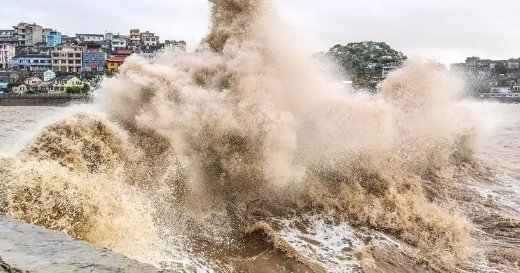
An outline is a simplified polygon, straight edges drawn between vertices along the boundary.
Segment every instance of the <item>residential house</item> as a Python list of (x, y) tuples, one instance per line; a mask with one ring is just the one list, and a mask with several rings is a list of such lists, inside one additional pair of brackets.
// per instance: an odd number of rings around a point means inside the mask
[(153, 46), (149, 45), (143, 45), (139, 46), (133, 46), (133, 52), (143, 57), (147, 60), (151, 62), (153, 62), (159, 53), (163, 50), (164, 46), (165, 45), (157, 45)]
[(132, 49), (119, 49), (114, 52), (114, 56), (123, 57), (125, 58), (129, 56), (134, 53)]
[(73, 75), (65, 75), (59, 77), (55, 79), (53, 84), (49, 91), (51, 93), (66, 92), (67, 88), (72, 87), (82, 87), (83, 83), (77, 76)]
[(30, 85), (42, 82), (43, 81), (39, 78), (35, 77), (30, 77), (24, 80), (24, 84), (29, 85)]
[(0, 68), (7, 68), (10, 66), (11, 60), (15, 55), (15, 46), (8, 44), (0, 44)]
[(146, 31), (140, 33), (141, 37), (141, 44), (144, 45), (158, 45), (159, 43), (159, 36), (156, 36), (155, 33), (152, 33), (148, 31)]
[(382, 78), (386, 78), (390, 72), (391, 72), (396, 69), (397, 69), (397, 66), (385, 66), (383, 67), (382, 68)]
[(166, 40), (164, 45), (165, 45), (166, 48), (171, 47), (178, 49), (185, 52), (186, 50), (186, 42), (184, 41), (178, 41), (172, 40), (174, 41)]
[(140, 45), (141, 43), (141, 37), (140, 30), (138, 29), (131, 29), (130, 32), (130, 37), (129, 44), (132, 45)]
[(511, 59), (507, 61), (506, 65), (507, 69), (513, 70), (517, 70), (520, 69), (520, 65), (519, 60), (515, 59)]
[(52, 88), (54, 84), (54, 81), (45, 81), (38, 84), (37, 89), (36, 91), (42, 93), (48, 93)]
[(14, 69), (24, 69), (28, 71), (43, 71), (51, 69), (51, 57), (47, 55), (19, 55), (21, 56), (16, 56), (11, 59), (11, 67)]
[(46, 44), (47, 42), (47, 37), (50, 32), (54, 31), (53, 29), (49, 28), (43, 28), (42, 31), (42, 42)]
[(511, 88), (509, 87), (491, 87), (490, 89), (490, 93), (509, 93), (511, 92)]
[(46, 39), (46, 43), (47, 47), (56, 47), (62, 43), (62, 37), (61, 32), (57, 31), (51, 31), (47, 33)]
[(102, 73), (104, 72), (106, 65), (107, 53), (103, 51), (100, 45), (95, 45), (91, 44), (87, 46), (85, 51), (83, 54), (83, 71), (90, 72), (92, 71)]
[(63, 72), (80, 73), (82, 69), (83, 55), (84, 49), (85, 51), (85, 46), (75, 45), (59, 45), (56, 49), (51, 52), (52, 63), (52, 67), (53, 71), (58, 72), (58, 71)]
[(115, 57), (112, 57), (106, 61), (107, 65), (107, 71), (111, 73), (116, 73), (118, 72), (120, 67), (124, 62), (125, 61), (125, 57), (117, 56), (113, 56)]
[(13, 38), (14, 32), (13, 30), (0, 30), (0, 39), (9, 39)]
[(18, 47), (19, 46), (19, 42), (18, 39), (14, 38), (0, 38), (0, 44), (7, 44), (11, 45), (15, 47)]
[(70, 37), (66, 35), (63, 35), (62, 33), (61, 37), (62, 43), (60, 44), (76, 44), (78, 43), (76, 37)]
[(30, 24), (22, 22), (15, 26), (13, 26), (14, 31), (13, 32), (13, 38), (18, 39), (20, 47), (29, 46), (33, 46), (34, 44), (43, 42), (43, 30), (41, 26), (36, 24)]
[(48, 71), (43, 72), (43, 81), (47, 82), (48, 81), (52, 80), (52, 79), (56, 78), (56, 74), (55, 72), (51, 70), (46, 70)]
[(25, 92), (29, 91), (28, 86), (25, 84), (20, 84), (12, 87), (12, 92), (15, 93), (21, 94), (22, 93), (27, 93)]
[(49, 55), (50, 57), (50, 51), (55, 48), (53, 47), (47, 47), (47, 44), (45, 43), (37, 43), (31, 47), (27, 47), (24, 51), (28, 54), (45, 55)]
[(111, 41), (111, 50), (114, 51), (118, 50), (119, 49), (123, 49), (127, 48), (127, 41), (125, 39), (121, 38), (116, 38), (114, 37)]
[(114, 38), (114, 34), (113, 33), (109, 33), (105, 32), (105, 41), (110, 41)]
[(76, 34), (76, 39), (78, 43), (84, 43), (93, 42), (95, 43), (102, 42), (105, 40), (105, 36), (102, 34)]

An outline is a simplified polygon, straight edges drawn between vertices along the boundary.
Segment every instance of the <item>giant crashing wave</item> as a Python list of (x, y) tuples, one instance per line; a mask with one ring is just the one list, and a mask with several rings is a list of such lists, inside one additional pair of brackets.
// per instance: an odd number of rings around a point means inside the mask
[(344, 93), (292, 50), (294, 46), (278, 20), (265, 1), (239, 0), (213, 0), (212, 5), (212, 27), (204, 42), (207, 48), (196, 53), (164, 52), (152, 65), (137, 56), (129, 57), (116, 77), (104, 80), (90, 109), (48, 126), (18, 154), (1, 159), (0, 174), (2, 211), (25, 221), (64, 232), (142, 261), (157, 264), (175, 255), (170, 249), (190, 252), (218, 268), (255, 271), (269, 269), (277, 271), (326, 271), (324, 267), (310, 261), (289, 245), (276, 231), (280, 219), (303, 219), (304, 215), (323, 215), (354, 226), (391, 235), (404, 243), (407, 257), (435, 269), (452, 269), (471, 258), (471, 222), (455, 209), (441, 204), (429, 196), (425, 183), (431, 188), (444, 187), (441, 180), (459, 166), (472, 161), (480, 133), (480, 122), (471, 108), (458, 100), (462, 87), (456, 79), (426, 63), (413, 59), (382, 83), (377, 97)]

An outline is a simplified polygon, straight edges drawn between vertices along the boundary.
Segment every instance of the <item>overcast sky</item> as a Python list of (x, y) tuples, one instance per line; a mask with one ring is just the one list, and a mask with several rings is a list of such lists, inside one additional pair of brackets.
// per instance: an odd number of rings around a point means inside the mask
[[(468, 56), (480, 56), (485, 58), (506, 59), (512, 57), (520, 58), (520, 33), (517, 29), (520, 25), (520, 1), (514, 0), (366, 0), (274, 0), (276, 9), (282, 19), (294, 26), (307, 38), (309, 51), (317, 51), (326, 50), (336, 44), (367, 40), (384, 41), (394, 48), (410, 56), (418, 56), (429, 59), (434, 59), (444, 63), (461, 62)], [(209, 22), (209, 9), (206, 0), (94, 0), (84, 1), (62, 0), (0, 0), (0, 29), (9, 28), (20, 21), (35, 22), (49, 28), (54, 28), (65, 34), (110, 32), (128, 34), (130, 28), (138, 28), (155, 32), (160, 35), (161, 39), (183, 39), (192, 44), (196, 44), (207, 31)]]

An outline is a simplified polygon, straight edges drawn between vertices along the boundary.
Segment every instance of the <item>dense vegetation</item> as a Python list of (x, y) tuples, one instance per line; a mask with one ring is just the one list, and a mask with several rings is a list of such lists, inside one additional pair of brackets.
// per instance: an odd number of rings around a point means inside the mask
[(400, 66), (407, 58), (404, 54), (391, 48), (390, 46), (383, 42), (366, 41), (362, 42), (350, 43), (344, 46), (338, 44), (331, 48), (327, 54), (336, 62), (340, 65), (342, 71), (348, 78), (352, 79), (353, 85), (358, 88), (375, 88), (375, 85), (381, 80), (383, 67), (388, 66)]
[(90, 91), (90, 86), (87, 84), (85, 84), (81, 87), (68, 87), (66, 90), (67, 93), (71, 94), (75, 94), (88, 93), (86, 92)]

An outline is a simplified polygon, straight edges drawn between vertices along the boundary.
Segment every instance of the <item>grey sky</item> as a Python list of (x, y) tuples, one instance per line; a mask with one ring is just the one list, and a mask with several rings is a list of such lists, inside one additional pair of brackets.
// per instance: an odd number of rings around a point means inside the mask
[[(275, 8), (283, 19), (300, 30), (307, 38), (309, 52), (325, 50), (337, 43), (344, 44), (349, 42), (366, 40), (383, 41), (409, 56), (419, 56), (440, 61), (446, 63), (463, 61), (466, 56), (476, 55), (481, 57), (505, 59), (512, 57), (520, 57), (520, 36), (517, 29), (520, 24), (520, 1), (508, 0), (369, 0), (362, 1), (333, 0), (275, 0)], [(0, 4), (0, 29), (8, 28), (21, 21), (36, 22), (46, 27), (55, 28), (66, 34), (116, 32), (127, 34), (130, 28), (135, 27), (156, 32), (163, 39), (183, 39), (192, 44), (198, 42), (208, 29), (209, 17), (209, 10), (205, 0), (96, 0), (82, 1), (60, 0), (2, 0)]]

